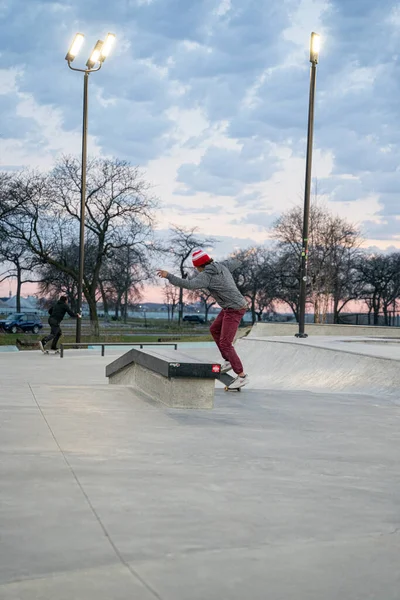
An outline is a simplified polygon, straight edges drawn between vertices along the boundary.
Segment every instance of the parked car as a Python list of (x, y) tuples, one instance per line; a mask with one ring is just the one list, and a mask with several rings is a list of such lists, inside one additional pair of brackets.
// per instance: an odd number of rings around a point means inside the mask
[(23, 333), (30, 332), (37, 334), (43, 327), (40, 318), (33, 314), (27, 313), (17, 313), (10, 315), (4, 320), (0, 320), (0, 329), (9, 333), (16, 333), (20, 331), (25, 332)]
[(197, 315), (187, 315), (183, 317), (183, 321), (186, 322), (188, 322), (200, 324), (204, 324), (205, 322), (203, 318)]

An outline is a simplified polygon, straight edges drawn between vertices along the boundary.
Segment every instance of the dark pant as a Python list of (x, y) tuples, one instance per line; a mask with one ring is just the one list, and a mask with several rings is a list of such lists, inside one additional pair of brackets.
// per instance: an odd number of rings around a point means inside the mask
[(51, 333), (43, 338), (42, 341), (43, 347), (52, 339), (51, 350), (57, 350), (57, 344), (62, 334), (59, 322), (51, 317), (47, 320), (51, 328)]
[(246, 308), (240, 310), (228, 309), (224, 309), (223, 308), (210, 328), (210, 331), (219, 349), (224, 360), (229, 361), (234, 372), (238, 374), (243, 372), (243, 366), (234, 348), (233, 343), (236, 334), (240, 323), (247, 310)]

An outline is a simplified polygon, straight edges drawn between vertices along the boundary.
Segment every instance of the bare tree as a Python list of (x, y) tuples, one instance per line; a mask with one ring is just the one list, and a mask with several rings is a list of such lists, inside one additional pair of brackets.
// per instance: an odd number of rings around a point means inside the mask
[[(333, 300), (335, 323), (346, 304), (355, 298), (356, 290), (354, 283), (354, 267), (359, 256), (362, 237), (358, 228), (344, 219), (333, 215), (325, 208), (318, 206), (312, 206), (310, 213), (309, 251), (308, 268), (307, 303), (313, 305), (315, 322), (325, 321), (330, 301)], [(273, 228), (273, 235), (278, 243), (278, 250), (281, 262), (287, 276), (287, 280), (291, 285), (282, 285), (281, 299), (289, 304), (298, 319), (298, 301), (295, 297), (296, 284), (300, 288), (300, 265), (302, 246), (303, 211), (301, 207), (295, 207), (282, 215), (276, 222)]]
[(176, 307), (178, 306), (179, 298), (179, 289), (175, 286), (171, 285), (170, 283), (166, 281), (163, 292), (164, 301), (164, 305), (167, 307), (168, 321), (173, 321)]
[[(30, 178), (26, 173), (11, 175), (0, 172), (0, 260), (6, 267), (6, 271), (0, 276), (2, 281), (10, 277), (15, 277), (17, 281), (16, 299), (17, 311), (21, 311), (21, 290), (24, 283), (38, 282), (33, 272), (40, 262), (21, 236), (15, 235), (14, 225), (16, 230), (22, 230), (24, 226), (23, 211), (27, 194), (31, 188), (32, 194), (41, 193), (44, 177), (31, 173), (31, 186), (25, 180)], [(15, 194), (16, 189), (20, 189), (21, 193)], [(30, 276), (24, 276), (24, 273), (30, 273)]]
[(328, 287), (331, 291), (333, 303), (333, 321), (335, 324), (339, 323), (341, 313), (348, 303), (359, 298), (361, 293), (361, 288), (359, 280), (357, 276), (357, 265), (364, 252), (361, 249), (362, 237), (358, 228), (349, 224), (347, 228), (342, 220), (337, 218), (332, 220), (332, 230), (330, 254), (327, 273)]
[[(13, 214), (20, 205), (14, 201), (16, 200), (11, 198), (9, 193), (12, 182), (15, 176), (9, 173), (5, 172), (0, 172), (0, 229), (8, 215)], [(24, 201), (21, 198), (20, 202)]]
[(211, 308), (217, 304), (217, 303), (211, 294), (208, 290), (194, 290), (187, 293), (187, 298), (192, 302), (199, 302), (201, 306), (204, 311), (205, 319), (205, 323), (208, 323), (209, 312)]
[(278, 301), (288, 305), (297, 321), (299, 318), (299, 297), (300, 275), (300, 266), (298, 261), (293, 261), (293, 251), (281, 251), (277, 254), (276, 261), (275, 275), (276, 287), (276, 298)]
[(118, 317), (119, 312), (123, 313), (125, 324), (127, 321), (129, 304), (136, 304), (141, 300), (144, 282), (150, 278), (150, 267), (147, 255), (142, 252), (137, 252), (137, 248), (128, 246), (120, 246), (110, 254), (102, 272), (101, 282), (103, 287), (103, 293), (106, 285), (108, 294), (116, 298), (115, 305), (116, 317)]
[(273, 303), (276, 297), (276, 269), (274, 253), (263, 246), (258, 246), (237, 252), (233, 256), (241, 261), (241, 265), (233, 274), (240, 291), (250, 302), (253, 323), (262, 319), (262, 314), (265, 309), (273, 310)]
[[(153, 214), (156, 205), (149, 193), (149, 188), (138, 169), (121, 160), (96, 159), (89, 162), (87, 176), (86, 221), (87, 243), (94, 252), (86, 256), (83, 291), (89, 306), (91, 321), (95, 336), (99, 334), (97, 307), (99, 283), (103, 265), (112, 252), (122, 247), (130, 247), (138, 253), (147, 253), (146, 242), (152, 234)], [(65, 156), (48, 177), (32, 173), (23, 173), (13, 179), (9, 191), (15, 209), (8, 213), (6, 227), (8, 234), (25, 245), (40, 263), (51, 265), (78, 282), (78, 262), (70, 259), (64, 250), (73, 242), (77, 243), (79, 235), (80, 207), (80, 160)], [(60, 255), (65, 258), (61, 262)]]
[[(9, 278), (15, 278), (17, 283), (16, 294), (16, 308), (17, 312), (21, 312), (21, 291), (23, 283), (32, 283), (37, 282), (37, 278), (32, 278), (36, 264), (33, 257), (29, 254), (24, 246), (19, 244), (11, 238), (2, 237), (0, 231), (0, 261), (7, 265), (6, 271), (0, 275), (0, 283)], [(29, 273), (29, 275), (23, 275)]]
[(359, 258), (357, 265), (358, 279), (361, 289), (361, 297), (365, 302), (368, 307), (370, 314), (372, 311), (374, 318), (374, 325), (379, 325), (379, 314), (381, 310), (384, 314), (384, 319), (385, 325), (389, 325), (389, 316), (390, 306), (394, 309), (396, 302), (400, 295), (400, 253), (394, 253), (387, 255), (380, 254), (374, 255), (365, 255)]
[[(68, 303), (75, 312), (77, 309), (77, 281), (74, 275), (69, 273), (64, 269), (60, 269), (54, 263), (46, 262), (38, 267), (40, 276), (39, 285), (39, 293), (53, 300), (57, 299), (59, 296), (64, 295), (68, 298)], [(60, 230), (59, 248), (55, 250), (53, 255), (57, 264), (60, 264), (67, 268), (70, 265), (74, 265), (78, 264), (79, 258), (79, 248), (77, 240), (73, 240), (69, 243), (64, 241)], [(85, 247), (86, 255), (90, 257), (93, 253), (86, 242)], [(88, 268), (88, 259), (84, 267)]]
[[(171, 261), (174, 265), (179, 268), (181, 277), (187, 278), (187, 270), (193, 266), (186, 263), (194, 250), (200, 247), (211, 247), (215, 245), (215, 238), (206, 238), (199, 235), (197, 227), (190, 228), (186, 228), (175, 225), (171, 225), (169, 245), (165, 250), (170, 255)], [(179, 324), (181, 324), (183, 315), (183, 289), (179, 288), (179, 307), (178, 318)]]
[(41, 271), (41, 279), (39, 282), (39, 292), (41, 295), (54, 301), (62, 295), (67, 297), (68, 303), (75, 312), (77, 309), (77, 284), (75, 279), (61, 271), (52, 265), (45, 265)]

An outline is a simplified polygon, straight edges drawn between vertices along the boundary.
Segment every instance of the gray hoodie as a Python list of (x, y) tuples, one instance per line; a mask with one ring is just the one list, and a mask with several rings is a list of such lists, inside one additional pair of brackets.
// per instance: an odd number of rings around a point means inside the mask
[(246, 300), (239, 291), (231, 273), (241, 265), (241, 261), (234, 259), (228, 261), (218, 262), (213, 262), (205, 267), (204, 271), (200, 272), (192, 279), (183, 279), (168, 273), (167, 278), (172, 285), (191, 290), (200, 289), (207, 289), (218, 303), (224, 309), (230, 309), (239, 310), (247, 307)]

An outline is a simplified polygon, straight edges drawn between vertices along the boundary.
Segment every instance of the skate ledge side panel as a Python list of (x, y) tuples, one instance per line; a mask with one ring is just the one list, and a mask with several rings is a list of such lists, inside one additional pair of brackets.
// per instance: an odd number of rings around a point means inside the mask
[(144, 394), (153, 400), (162, 403), (171, 408), (202, 409), (212, 409), (214, 405), (215, 379), (191, 378), (177, 377), (179, 378), (169, 378), (165, 376), (136, 363), (131, 363), (109, 376), (109, 384), (129, 386), (138, 391)]

